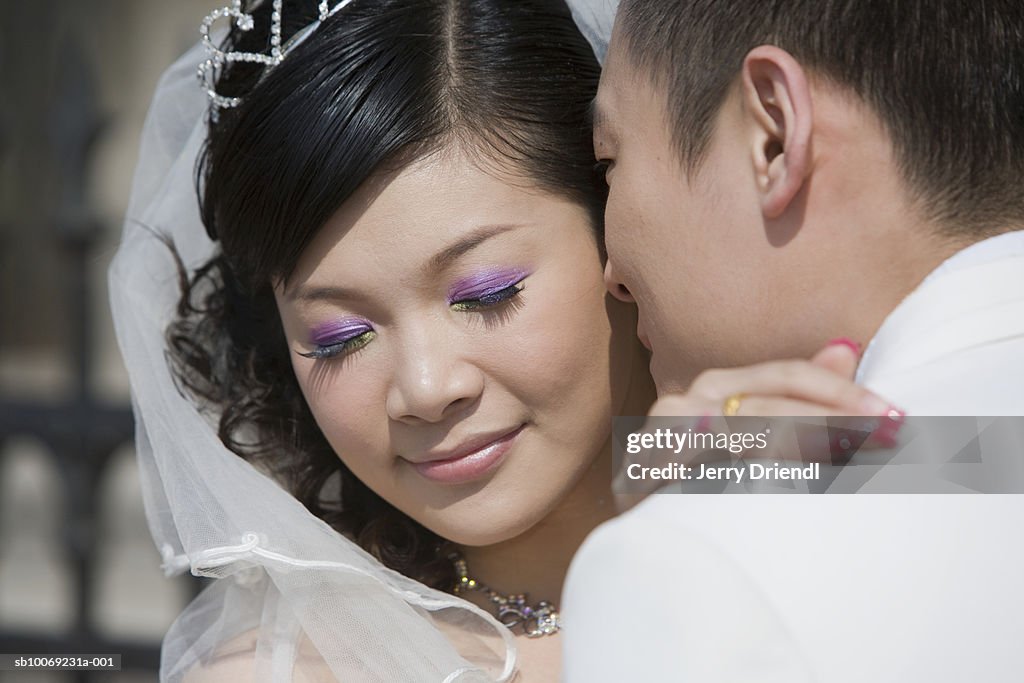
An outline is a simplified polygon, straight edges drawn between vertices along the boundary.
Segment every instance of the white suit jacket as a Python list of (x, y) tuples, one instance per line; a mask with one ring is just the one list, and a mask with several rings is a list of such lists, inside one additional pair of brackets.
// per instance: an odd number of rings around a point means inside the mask
[[(1024, 495), (876, 495), (770, 496), (657, 494), (591, 533), (573, 561), (563, 596), (565, 680), (571, 683), (638, 681), (723, 682), (944, 683), (1024, 682)], [(982, 241), (954, 256), (934, 272), (889, 316), (866, 351), (857, 378), (913, 415), (1024, 415), (1024, 231)]]

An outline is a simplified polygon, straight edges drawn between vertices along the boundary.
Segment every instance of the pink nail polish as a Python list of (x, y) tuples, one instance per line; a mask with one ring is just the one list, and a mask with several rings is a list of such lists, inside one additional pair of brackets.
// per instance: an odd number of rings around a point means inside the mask
[(832, 340), (828, 342), (827, 346), (842, 345), (849, 347), (855, 354), (860, 355), (862, 348), (860, 344), (847, 337), (840, 337)]
[(711, 419), (711, 413), (704, 413), (698, 420), (694, 428), (697, 433), (707, 433), (710, 431)]
[(888, 447), (894, 447), (897, 443), (897, 436), (902, 427), (905, 422), (906, 414), (905, 412), (891, 405), (882, 417), (880, 424), (873, 434), (873, 437), (881, 444)]

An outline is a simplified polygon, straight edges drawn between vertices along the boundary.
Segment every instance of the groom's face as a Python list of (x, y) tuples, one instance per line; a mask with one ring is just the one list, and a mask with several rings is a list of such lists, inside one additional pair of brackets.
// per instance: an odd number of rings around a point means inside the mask
[(749, 167), (741, 136), (732, 135), (736, 116), (724, 106), (700, 168), (688, 174), (676, 152), (665, 97), (646, 75), (635, 69), (616, 29), (611, 42), (595, 106), (595, 147), (597, 158), (608, 162), (609, 198), (606, 211), (606, 238), (609, 257), (605, 280), (614, 295), (635, 299), (639, 308), (639, 336), (652, 351), (651, 369), (660, 392), (682, 390), (703, 369), (756, 361), (759, 343), (773, 317), (772, 274), (763, 265), (764, 240), (751, 239), (749, 227), (759, 219), (757, 195), (751, 196)]

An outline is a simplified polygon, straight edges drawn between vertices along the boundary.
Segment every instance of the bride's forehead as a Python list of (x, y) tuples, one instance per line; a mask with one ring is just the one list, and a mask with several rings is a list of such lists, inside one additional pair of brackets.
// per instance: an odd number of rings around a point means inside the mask
[(549, 195), (513, 174), (482, 168), (480, 163), (464, 155), (440, 154), (426, 157), (365, 183), (327, 221), (317, 237), (353, 245), (364, 241), (401, 246), (406, 240), (445, 241), (486, 224), (524, 223), (538, 220), (549, 210), (545, 201)]
[(411, 284), (457, 269), (459, 263), (494, 266), (559, 254), (591, 253), (596, 238), (588, 211), (577, 202), (529, 186), (500, 179), (472, 165), (448, 161), (401, 170), (368, 197), (347, 203), (320, 229), (302, 255), (290, 281), (296, 283), (325, 280), (370, 283)]

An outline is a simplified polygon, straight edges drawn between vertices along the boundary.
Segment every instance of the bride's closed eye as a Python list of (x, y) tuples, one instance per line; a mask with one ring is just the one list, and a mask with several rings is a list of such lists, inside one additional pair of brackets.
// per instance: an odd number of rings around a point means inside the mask
[(499, 290), (485, 294), (475, 299), (469, 299), (452, 302), (452, 307), (461, 311), (470, 311), (491, 308), (503, 303), (511, 301), (522, 291), (522, 287), (515, 285), (510, 285)]
[(316, 347), (311, 353), (299, 353), (300, 356), (313, 359), (326, 359), (353, 352), (366, 346), (376, 335), (372, 327), (368, 322), (356, 319), (347, 319), (340, 321), (319, 326), (313, 330), (311, 338)]
[(491, 308), (514, 299), (522, 290), (521, 283), (530, 274), (522, 269), (514, 268), (483, 271), (458, 281), (451, 286), (448, 295), (448, 303), (454, 310), (467, 311)]
[[(515, 309), (520, 294), (523, 290), (522, 283), (530, 273), (520, 269), (487, 271), (456, 282), (449, 290), (448, 304), (455, 311), (487, 313), (510, 306)], [(376, 333), (368, 321), (357, 319), (347, 319), (319, 326), (312, 331), (311, 340), (317, 347), (312, 351), (298, 354), (303, 357), (318, 360), (323, 360), (351, 354), (363, 348), (375, 338)]]

